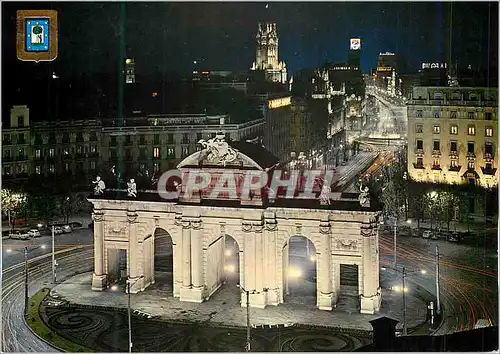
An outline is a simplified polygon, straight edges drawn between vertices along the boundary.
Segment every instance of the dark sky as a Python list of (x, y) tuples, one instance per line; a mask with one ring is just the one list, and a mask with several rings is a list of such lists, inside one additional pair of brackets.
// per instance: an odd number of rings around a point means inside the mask
[[(411, 69), (417, 69), (422, 61), (438, 61), (442, 57), (448, 58), (450, 46), (450, 22), (452, 35), (452, 56), (462, 64), (471, 64), (476, 67), (486, 68), (488, 61), (496, 60), (498, 49), (498, 2), (405, 2), (367, 3), (349, 2), (315, 3), (283, 2), (270, 3), (266, 11), (265, 2), (253, 3), (216, 3), (126, 2), (125, 39), (128, 54), (136, 58), (138, 72), (193, 70), (193, 60), (202, 61), (204, 67), (215, 70), (248, 69), (255, 57), (255, 37), (258, 21), (265, 19), (276, 20), (280, 42), (279, 59), (285, 61), (292, 72), (301, 68), (318, 66), (325, 61), (346, 61), (350, 37), (362, 38), (362, 67), (365, 72), (376, 66), (378, 52), (389, 51), (398, 52), (405, 58)], [(15, 18), (17, 9), (49, 8), (59, 10), (59, 57), (51, 65), (63, 75), (84, 72), (110, 72), (116, 70), (120, 25), (120, 2), (56, 3), (2, 3), (2, 48), (3, 70), (14, 71), (27, 65), (43, 65), (47, 64), (17, 63), (15, 56)]]

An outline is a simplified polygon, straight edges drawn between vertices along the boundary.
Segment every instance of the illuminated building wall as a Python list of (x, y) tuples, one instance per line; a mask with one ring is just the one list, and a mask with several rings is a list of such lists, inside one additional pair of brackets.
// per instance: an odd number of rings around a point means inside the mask
[(267, 98), (264, 108), (264, 116), (265, 120), (264, 133), (264, 147), (271, 152), (283, 162), (287, 161), (289, 159), (292, 146), (291, 133), (292, 119), (291, 96)]
[(408, 171), (413, 180), (437, 183), (470, 183), (479, 184), (486, 187), (498, 184), (498, 158), (496, 154), (498, 150), (498, 105), (497, 100), (498, 90), (493, 88), (425, 87), (414, 87), (408, 105)]

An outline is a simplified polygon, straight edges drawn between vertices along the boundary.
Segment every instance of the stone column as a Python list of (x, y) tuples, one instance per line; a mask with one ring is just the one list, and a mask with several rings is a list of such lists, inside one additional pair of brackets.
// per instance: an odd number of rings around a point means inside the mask
[(104, 290), (107, 284), (107, 278), (104, 272), (104, 251), (105, 247), (104, 242), (104, 212), (99, 210), (95, 210), (92, 216), (94, 223), (94, 270), (92, 280), (92, 290), (99, 291)]
[(331, 311), (334, 299), (334, 293), (332, 290), (332, 281), (333, 283), (331, 264), (332, 264), (331, 257), (331, 228), (328, 221), (321, 221), (319, 228), (321, 238), (319, 259), (318, 260), (318, 274), (319, 274), (317, 286), (317, 302), (319, 310), (326, 310)]
[(204, 297), (204, 281), (203, 277), (202, 256), (202, 250), (203, 246), (202, 241), (202, 227), (201, 220), (194, 220), (190, 222), (192, 227), (191, 232), (191, 265), (192, 285), (192, 289), (196, 294), (192, 295), (201, 301)]
[(135, 211), (127, 211), (128, 231), (128, 248), (127, 257), (129, 266), (128, 267), (128, 278), (131, 285), (130, 290), (131, 293), (135, 293), (144, 290), (144, 277), (142, 257), (143, 251), (141, 248), (143, 244), (139, 245), (138, 238), (138, 224), (137, 220), (138, 216)]
[(191, 226), (189, 221), (183, 221), (182, 226), (182, 275), (183, 273), (182, 280), (182, 288), (190, 288), (192, 283), (191, 280), (191, 243), (190, 226)]
[(379, 311), (381, 300), (381, 294), (379, 284), (379, 266), (377, 261), (378, 257), (378, 250), (377, 223), (375, 219), (374, 219), (367, 223), (363, 223), (361, 227), (361, 235), (363, 238), (363, 280), (363, 292), (361, 296), (361, 313), (373, 314)]
[(280, 285), (278, 285), (278, 276), (276, 262), (277, 264), (277, 222), (274, 216), (274, 212), (270, 217), (265, 219), (264, 241), (265, 247), (265, 272), (266, 281), (265, 285), (268, 289), (267, 294), (267, 303), (270, 305), (278, 305), (280, 302)]
[(264, 308), (267, 304), (267, 289), (264, 285), (264, 280), (265, 274), (263, 273), (268, 271), (264, 269), (264, 259), (263, 255), (264, 249), (264, 243), (263, 236), (264, 226), (262, 222), (258, 222), (252, 225), (252, 232), (250, 236), (254, 241), (254, 251), (253, 255), (254, 263), (254, 272), (253, 272), (255, 288), (255, 292), (252, 294), (250, 294), (250, 307)]

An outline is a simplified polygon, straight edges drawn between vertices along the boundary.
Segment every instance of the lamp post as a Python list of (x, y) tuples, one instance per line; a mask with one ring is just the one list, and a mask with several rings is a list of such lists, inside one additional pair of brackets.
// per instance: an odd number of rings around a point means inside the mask
[(437, 313), (439, 314), (441, 309), (440, 304), (440, 286), (439, 279), (440, 275), (439, 260), (439, 247), (440, 246), (436, 245), (435, 253), (436, 259), (436, 273), (435, 277), (436, 289), (437, 309)]
[(29, 280), (28, 254), (28, 253), (35, 250), (39, 248), (45, 249), (45, 245), (42, 245), (29, 250), (27, 245), (24, 248), (24, 259), (25, 285), (25, 289), (24, 310), (24, 316), (27, 316), (28, 314), (29, 291), (28, 278)]
[[(397, 268), (393, 268), (393, 270), (402, 274), (402, 285), (401, 292), (402, 290), (403, 310), (403, 335), (407, 335), (406, 311), (407, 310), (406, 297), (406, 293), (408, 290), (406, 287), (406, 277), (410, 274), (418, 273), (425, 274), (428, 272), (424, 269), (421, 270), (407, 271), (405, 267), (402, 267), (402, 271)], [(393, 290), (398, 291), (399, 291), (399, 287), (395, 286), (397, 287), (393, 287)]]
[(132, 282), (127, 277), (127, 287), (128, 301), (127, 305), (128, 315), (128, 333), (129, 353), (133, 352), (132, 351), (132, 345), (133, 347), (132, 338), (132, 331), (131, 310), (131, 294), (130, 290), (133, 285), (138, 281), (144, 277), (141, 276), (134, 281)]
[(53, 284), (56, 284), (56, 268), (57, 264), (55, 258), (55, 226), (52, 226), (52, 279)]
[(247, 329), (246, 340), (246, 344), (245, 349), (246, 347), (246, 352), (250, 352), (251, 350), (251, 335), (250, 314), (250, 305), (249, 296), (252, 292), (253, 295), (256, 291), (249, 292), (251, 291), (245, 290), (240, 284), (236, 285), (239, 287), (241, 292), (246, 294), (246, 302), (247, 322)]

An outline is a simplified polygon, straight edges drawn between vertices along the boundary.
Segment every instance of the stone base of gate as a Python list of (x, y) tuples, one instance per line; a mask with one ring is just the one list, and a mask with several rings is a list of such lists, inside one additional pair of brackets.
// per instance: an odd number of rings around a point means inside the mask
[(182, 301), (187, 302), (202, 303), (204, 300), (204, 287), (181, 287), (180, 290), (180, 296), (179, 300)]
[(280, 289), (269, 289), (267, 292), (267, 305), (278, 306), (280, 303)]
[(107, 275), (97, 275), (94, 273), (93, 272), (92, 281), (92, 290), (95, 291), (102, 291), (106, 288), (107, 282)]
[(331, 311), (336, 305), (337, 299), (336, 293), (332, 292), (330, 293), (326, 293), (318, 292), (318, 306), (319, 310)]
[(380, 288), (376, 295), (370, 296), (366, 296), (360, 295), (361, 301), (361, 306), (360, 313), (367, 314), (374, 314), (379, 312), (381, 303), (381, 297)]
[[(262, 291), (260, 292), (250, 293), (249, 296), (249, 303), (251, 308), (257, 308), (264, 309), (268, 304), (267, 291)], [(241, 296), (241, 307), (245, 307), (247, 306), (247, 302), (246, 293), (242, 291)]]

